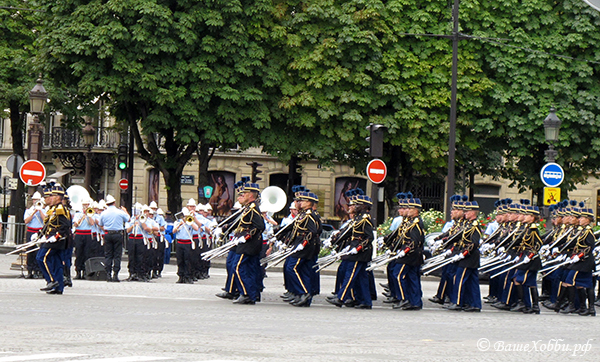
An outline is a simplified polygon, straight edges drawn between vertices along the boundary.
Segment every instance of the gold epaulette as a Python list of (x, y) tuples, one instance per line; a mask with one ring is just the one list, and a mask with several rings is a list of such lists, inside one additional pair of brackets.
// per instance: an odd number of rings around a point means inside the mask
[(473, 220), (472, 225), (474, 227), (478, 226), (478, 221), (477, 220)]
[(309, 215), (312, 213), (312, 210), (308, 209), (307, 211), (306, 209), (306, 214)]
[(362, 218), (365, 219), (369, 217), (371, 215), (364, 213), (366, 214), (363, 214)]
[(58, 204), (54, 209), (54, 214), (55, 212), (56, 216), (63, 216), (68, 217), (67, 211), (62, 204)]
[(538, 224), (536, 223), (532, 223), (531, 225), (530, 223), (530, 228), (532, 229), (536, 229), (538, 228)]

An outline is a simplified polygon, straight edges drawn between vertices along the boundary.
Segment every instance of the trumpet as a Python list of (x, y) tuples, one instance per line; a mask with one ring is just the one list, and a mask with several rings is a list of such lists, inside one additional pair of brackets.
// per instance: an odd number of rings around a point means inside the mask
[(186, 224), (186, 225), (191, 226), (194, 222), (194, 217), (191, 215), (187, 215), (189, 216), (186, 216), (184, 220)]
[(93, 208), (89, 207), (88, 207), (85, 212), (86, 216), (91, 217), (95, 214), (95, 212)]
[(41, 201), (37, 201), (34, 205), (34, 207), (36, 210), (40, 210), (43, 209), (44, 205), (44, 203), (40, 200)]
[(144, 215), (140, 215), (138, 219), (140, 223), (145, 223), (146, 221), (146, 216)]

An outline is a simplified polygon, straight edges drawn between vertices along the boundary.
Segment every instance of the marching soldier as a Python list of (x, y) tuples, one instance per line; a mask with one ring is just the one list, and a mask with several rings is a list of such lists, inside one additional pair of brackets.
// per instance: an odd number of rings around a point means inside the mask
[(340, 286), (337, 290), (337, 296), (325, 299), (330, 303), (340, 307), (344, 305), (360, 309), (372, 309), (372, 299), (369, 287), (369, 276), (366, 270), (367, 265), (371, 260), (373, 248), (372, 244), (373, 240), (373, 225), (369, 214), (372, 204), (371, 198), (365, 195), (361, 189), (355, 189), (349, 204), (349, 213), (353, 215), (351, 226), (351, 232), (349, 237), (341, 241), (345, 242), (339, 246), (343, 248), (341, 252), (344, 256), (338, 270)]
[(51, 196), (48, 198), (50, 207), (41, 237), (43, 241), (37, 255), (37, 260), (47, 283), (46, 287), (39, 289), (45, 291), (49, 294), (63, 294), (64, 287), (62, 253), (67, 246), (68, 238), (71, 232), (71, 218), (69, 212), (62, 203), (65, 192), (62, 186), (56, 184), (52, 189)]
[(311, 303), (313, 292), (314, 273), (313, 266), (315, 249), (320, 246), (319, 233), (319, 222), (313, 211), (314, 204), (318, 201), (318, 196), (307, 190), (296, 193), (296, 199), (299, 206), (300, 213), (294, 221), (293, 228), (290, 237), (290, 245), (295, 252), (289, 257), (284, 272), (287, 276), (288, 284), (288, 289), (296, 297), (289, 303), (295, 306), (302, 307), (309, 307)]
[(241, 217), (234, 232), (233, 241), (237, 244), (234, 257), (232, 262), (235, 267), (235, 273), (233, 279), (240, 294), (239, 298), (233, 301), (234, 304), (255, 304), (256, 301), (260, 301), (260, 294), (262, 290), (262, 280), (260, 270), (260, 265), (259, 256), (262, 246), (262, 233), (264, 230), (264, 220), (260, 212), (258, 199), (260, 190), (257, 183), (246, 182), (242, 187), (240, 192), (237, 198), (243, 208)]

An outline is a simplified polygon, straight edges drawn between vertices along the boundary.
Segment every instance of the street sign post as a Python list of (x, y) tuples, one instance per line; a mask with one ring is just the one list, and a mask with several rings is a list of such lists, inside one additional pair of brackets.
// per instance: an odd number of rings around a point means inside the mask
[(559, 202), (561, 198), (561, 190), (562, 189), (558, 188), (545, 187), (544, 190), (543, 197), (544, 195), (544, 204), (545, 206), (549, 206), (555, 204)]
[(6, 163), (7, 170), (13, 174), (18, 171), (24, 162), (23, 158), (19, 155), (15, 154), (12, 154), (7, 158)]
[(44, 166), (40, 161), (34, 160), (27, 160), (21, 167), (19, 173), (20, 178), (22, 182), (29, 186), (36, 186), (40, 184), (44, 180), (46, 176), (46, 170)]
[(128, 188), (128, 180), (126, 179), (120, 179), (118, 183), (119, 186), (121, 190), (127, 190)]
[(561, 166), (555, 163), (546, 163), (541, 170), (540, 174), (541, 180), (547, 187), (558, 187), (564, 180), (565, 175), (564, 171)]
[(367, 175), (370, 181), (376, 184), (378, 184), (384, 181), (387, 174), (387, 168), (385, 164), (382, 160), (378, 159), (374, 159), (369, 162), (366, 171), (367, 171)]

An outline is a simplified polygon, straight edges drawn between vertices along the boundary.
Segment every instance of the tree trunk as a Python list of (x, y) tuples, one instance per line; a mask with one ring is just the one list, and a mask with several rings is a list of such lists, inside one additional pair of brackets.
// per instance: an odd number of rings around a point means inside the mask
[[(209, 185), (208, 167), (211, 159), (215, 152), (215, 148), (211, 149), (211, 145), (204, 141), (202, 141), (196, 152), (197, 154), (199, 164), (198, 167), (198, 188)], [(206, 197), (203, 192), (201, 193), (205, 197), (200, 198), (199, 202), (206, 204), (210, 197)]]
[[(18, 155), (24, 158), (23, 139), (23, 132), (26, 114), (19, 111), (19, 101), (13, 100), (9, 103), (11, 126), (12, 146), (13, 154)], [(25, 208), (25, 186), (22, 182), (18, 182), (17, 191), (11, 191), (11, 196), (9, 210), (9, 215), (15, 215), (17, 223), (23, 223), (23, 216)], [(19, 178), (19, 170), (15, 168), (12, 178)]]

